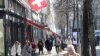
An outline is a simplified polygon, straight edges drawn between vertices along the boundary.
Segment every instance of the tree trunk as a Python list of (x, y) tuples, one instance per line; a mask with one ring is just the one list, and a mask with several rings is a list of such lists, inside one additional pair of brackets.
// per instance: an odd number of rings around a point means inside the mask
[(82, 56), (90, 56), (90, 52), (89, 51), (91, 46), (91, 56), (96, 56), (95, 45), (94, 31), (93, 19), (92, 8), (92, 0), (84, 0), (83, 5), (83, 40), (82, 44), (83, 44), (82, 52)]
[(68, 37), (68, 32), (69, 28), (68, 30), (69, 22), (68, 24), (69, 18), (68, 17), (68, 13), (66, 13), (66, 17), (67, 25), (67, 39)]
[(83, 35), (82, 40), (83, 38), (82, 45), (82, 56), (90, 56), (89, 53), (89, 44), (88, 31), (88, 15), (87, 17), (88, 14), (87, 8), (88, 9), (87, 3), (88, 5), (87, 0), (84, 0), (83, 5)]
[(83, 40), (82, 45), (83, 43), (82, 47), (83, 45), (82, 50), (82, 56), (90, 56), (89, 53), (89, 44), (88, 31), (88, 7), (87, 3), (88, 5), (88, 0), (84, 0), (83, 5)]
[(91, 50), (91, 56), (96, 56), (95, 41), (95, 38), (94, 29), (95, 31), (94, 26), (95, 28), (93, 20), (94, 17), (93, 17), (92, 4), (92, 0), (89, 0), (88, 4), (89, 3), (88, 7), (89, 5), (88, 10), (88, 36), (90, 44)]

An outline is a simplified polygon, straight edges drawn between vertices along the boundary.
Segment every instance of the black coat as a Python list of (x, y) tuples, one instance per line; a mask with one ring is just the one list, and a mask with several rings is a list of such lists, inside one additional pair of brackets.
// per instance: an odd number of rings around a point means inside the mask
[(52, 40), (46, 40), (45, 42), (45, 46), (47, 50), (51, 51), (53, 44)]
[(43, 50), (43, 43), (44, 42), (40, 41), (39, 40), (38, 45), (39, 50)]

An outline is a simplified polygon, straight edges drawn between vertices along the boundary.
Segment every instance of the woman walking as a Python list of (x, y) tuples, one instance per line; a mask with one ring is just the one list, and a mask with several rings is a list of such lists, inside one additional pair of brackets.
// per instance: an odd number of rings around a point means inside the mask
[(22, 56), (32, 56), (32, 48), (30, 43), (27, 39), (26, 41), (26, 45), (23, 47)]
[(60, 50), (61, 40), (58, 38), (56, 38), (55, 42), (55, 46), (57, 54), (61, 51)]
[(78, 53), (77, 54), (73, 45), (68, 45), (67, 49), (67, 53), (62, 56), (80, 56)]
[(19, 42), (17, 41), (16, 41), (13, 46), (11, 50), (11, 56), (21, 56), (21, 46)]

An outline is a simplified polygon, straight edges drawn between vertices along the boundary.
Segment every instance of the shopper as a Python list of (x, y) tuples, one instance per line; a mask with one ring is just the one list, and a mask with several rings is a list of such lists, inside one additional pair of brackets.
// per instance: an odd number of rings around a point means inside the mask
[(52, 40), (48, 39), (45, 41), (45, 46), (48, 52), (48, 54), (50, 54), (52, 49), (53, 44)]
[(55, 42), (55, 46), (57, 54), (61, 51), (60, 50), (61, 40), (58, 38), (56, 38)]
[(11, 56), (21, 56), (21, 44), (17, 41), (16, 41), (11, 49)]
[(75, 50), (73, 45), (68, 45), (67, 49), (67, 53), (66, 53), (62, 56), (80, 56), (77, 52), (76, 54), (76, 50)]
[(29, 40), (26, 40), (26, 43), (24, 47), (23, 46), (22, 56), (32, 56), (32, 48)]
[(41, 50), (43, 55), (43, 41), (41, 40), (39, 40), (38, 44), (39, 52), (40, 55)]

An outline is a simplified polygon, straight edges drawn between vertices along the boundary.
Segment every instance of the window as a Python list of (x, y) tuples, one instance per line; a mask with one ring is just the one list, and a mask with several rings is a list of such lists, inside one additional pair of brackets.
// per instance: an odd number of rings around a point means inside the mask
[(13, 0), (9, 0), (8, 4), (9, 6), (8, 7), (10, 12), (14, 13), (23, 17), (25, 17), (25, 8), (19, 3)]
[(4, 31), (3, 28), (4, 30), (3, 25), (3, 19), (0, 19), (0, 56), (4, 56)]
[(4, 0), (0, 0), (0, 7), (4, 7)]

